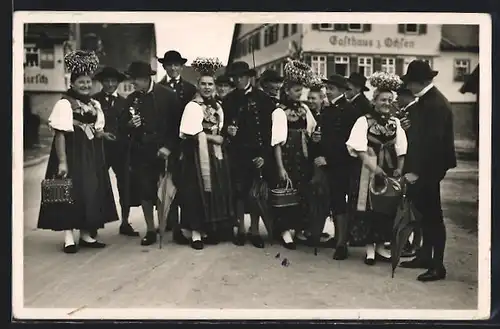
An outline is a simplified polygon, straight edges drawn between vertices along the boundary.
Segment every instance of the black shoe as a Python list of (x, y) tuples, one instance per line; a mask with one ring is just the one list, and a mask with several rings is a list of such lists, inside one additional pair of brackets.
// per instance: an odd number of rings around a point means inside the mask
[(249, 233), (248, 238), (253, 246), (260, 249), (265, 247), (265, 244), (261, 236), (259, 235), (250, 234)]
[(153, 244), (156, 243), (157, 239), (157, 233), (154, 231), (150, 231), (152, 232), (147, 232), (145, 236), (141, 239), (141, 245), (144, 246), (148, 246)]
[(344, 260), (348, 258), (348, 251), (347, 246), (337, 246), (337, 247), (333, 256), (333, 259), (338, 260)]
[(415, 269), (419, 268), (423, 269), (427, 269), (431, 267), (430, 261), (417, 257), (410, 261), (401, 262), (400, 267), (404, 268)]
[(173, 239), (175, 243), (182, 245), (188, 245), (190, 242), (190, 240), (184, 236), (180, 228), (177, 228), (173, 230)]
[(73, 254), (77, 252), (78, 250), (78, 246), (76, 244), (73, 244), (69, 245), (65, 245), (63, 249), (63, 252), (67, 254)]
[(417, 280), (423, 282), (430, 282), (435, 281), (442, 280), (446, 278), (446, 271), (444, 267), (443, 267), (439, 269), (430, 269), (417, 277)]
[(289, 250), (296, 250), (296, 246), (295, 242), (285, 242), (282, 238), (282, 243), (283, 247)]
[(211, 245), (216, 245), (220, 243), (220, 240), (212, 235), (213, 236), (209, 235), (205, 237), (202, 237), (202, 241), (204, 244)]
[(375, 258), (369, 258), (365, 255), (364, 263), (367, 265), (371, 266), (375, 265), (376, 262)]
[(98, 241), (90, 242), (88, 242), (82, 239), (80, 239), (79, 242), (79, 246), (85, 248), (101, 249), (106, 247), (106, 244)]
[(129, 224), (121, 224), (119, 230), (119, 234), (131, 237), (138, 237), (139, 235), (139, 233), (133, 229), (131, 225)]
[(89, 234), (91, 238), (95, 239), (97, 237), (98, 233), (98, 231), (96, 230), (92, 230), (88, 232), (90, 233)]
[(233, 244), (237, 246), (241, 246), (245, 245), (246, 241), (246, 235), (243, 233), (237, 233), (233, 238)]
[(196, 250), (200, 250), (204, 249), (204, 245), (202, 241), (201, 240), (197, 240), (195, 241), (191, 241), (191, 247)]

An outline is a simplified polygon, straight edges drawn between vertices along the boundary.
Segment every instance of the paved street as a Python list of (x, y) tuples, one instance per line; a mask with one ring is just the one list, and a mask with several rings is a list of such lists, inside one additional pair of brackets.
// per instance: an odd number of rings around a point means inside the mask
[[(448, 241), (445, 260), (448, 271), (448, 280), (425, 284), (414, 280), (421, 270), (397, 269), (395, 278), (391, 279), (389, 264), (380, 262), (371, 268), (363, 264), (363, 248), (351, 248), (351, 257), (344, 262), (333, 261), (331, 249), (322, 249), (317, 257), (310, 248), (300, 247), (295, 251), (288, 251), (276, 244), (261, 250), (248, 246), (238, 248), (230, 244), (206, 247), (204, 251), (195, 251), (188, 247), (175, 245), (167, 234), (168, 243), (160, 250), (157, 245), (145, 248), (139, 245), (139, 239), (118, 236), (118, 223), (109, 224), (99, 237), (110, 245), (102, 250), (84, 250), (74, 255), (67, 255), (61, 252), (63, 233), (36, 230), (39, 202), (39, 185), (46, 167), (45, 163), (25, 169), (24, 179), (24, 297), (25, 307), (93, 308), (154, 307), (179, 308), (317, 308), (452, 309), (475, 309), (477, 304), (477, 235), (476, 231), (478, 190), (477, 181), (477, 163), (461, 162), (457, 171), (450, 173), (443, 185), (443, 200), (448, 232)], [(133, 226), (143, 233), (145, 229), (140, 209), (134, 209), (131, 214)], [(284, 256), (291, 262), (287, 268), (280, 264)], [(275, 257), (279, 252), (281, 259)]]

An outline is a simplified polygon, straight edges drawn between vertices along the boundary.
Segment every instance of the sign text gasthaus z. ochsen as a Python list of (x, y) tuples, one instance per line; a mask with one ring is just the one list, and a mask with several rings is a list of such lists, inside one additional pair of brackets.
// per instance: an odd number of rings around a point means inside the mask
[(29, 75), (25, 74), (24, 77), (24, 84), (31, 85), (47, 85), (49, 84), (49, 80), (47, 76), (43, 74), (39, 74)]
[(411, 49), (415, 47), (415, 42), (404, 38), (398, 38), (388, 37), (381, 39), (371, 40), (373, 39), (366, 39), (358, 38), (354, 36), (347, 36), (341, 37), (334, 35), (329, 38), (331, 44), (335, 46), (346, 47), (376, 48), (378, 49), (382, 48), (401, 49)]

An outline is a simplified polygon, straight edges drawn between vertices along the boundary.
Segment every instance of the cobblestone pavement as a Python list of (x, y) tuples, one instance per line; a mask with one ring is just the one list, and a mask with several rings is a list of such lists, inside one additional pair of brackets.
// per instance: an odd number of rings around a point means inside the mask
[[(195, 251), (188, 247), (175, 245), (167, 235), (169, 242), (160, 250), (157, 245), (142, 248), (139, 244), (139, 238), (130, 238), (117, 235), (119, 223), (111, 223), (99, 235), (109, 246), (102, 250), (84, 250), (74, 255), (67, 255), (61, 252), (63, 237), (60, 233), (36, 230), (39, 202), (39, 185), (46, 167), (46, 163), (24, 169), (24, 297), (25, 307), (103, 308), (142, 307), (193, 308), (290, 308), (318, 309), (325, 308), (442, 309), (475, 309), (477, 305), (478, 239), (474, 229), (477, 224), (477, 163), (461, 162), (458, 169), (450, 173), (443, 184), (443, 203), (448, 231), (445, 264), (448, 270), (448, 280), (425, 284), (414, 280), (421, 270), (397, 269), (395, 278), (391, 279), (389, 264), (380, 262), (372, 267), (363, 265), (363, 248), (351, 248), (350, 259), (340, 262), (332, 260), (333, 249), (322, 249), (316, 257), (310, 248), (300, 247), (295, 251), (288, 251), (277, 244), (261, 250), (249, 246), (238, 247), (228, 244), (207, 247), (202, 251)], [(144, 234), (145, 228), (140, 210), (134, 208), (131, 215), (133, 226)], [(285, 256), (291, 264), (287, 268), (280, 264)]]

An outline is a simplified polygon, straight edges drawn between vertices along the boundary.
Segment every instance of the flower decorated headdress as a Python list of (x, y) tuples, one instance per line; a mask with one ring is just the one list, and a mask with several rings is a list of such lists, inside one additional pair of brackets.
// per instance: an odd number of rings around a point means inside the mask
[(317, 74), (312, 73), (311, 76), (308, 87), (312, 90), (319, 90), (324, 87), (324, 84), (322, 78)]
[(211, 58), (197, 57), (192, 63), (191, 65), (195, 71), (202, 75), (210, 76), (214, 76), (218, 69), (219, 70), (223, 66), (222, 62), (217, 58)]
[(304, 63), (297, 60), (291, 60), (289, 59), (284, 68), (284, 74), (285, 82), (292, 83), (297, 83), (308, 87), (312, 79), (312, 72), (310, 66)]
[(375, 72), (370, 76), (369, 81), (372, 86), (377, 89), (382, 90), (386, 90), (395, 91), (399, 89), (403, 83), (403, 82), (398, 75), (385, 72)]
[(97, 69), (99, 65), (99, 59), (95, 53), (81, 50), (77, 50), (69, 53), (64, 57), (64, 62), (69, 72), (73, 74), (84, 75), (93, 75)]

